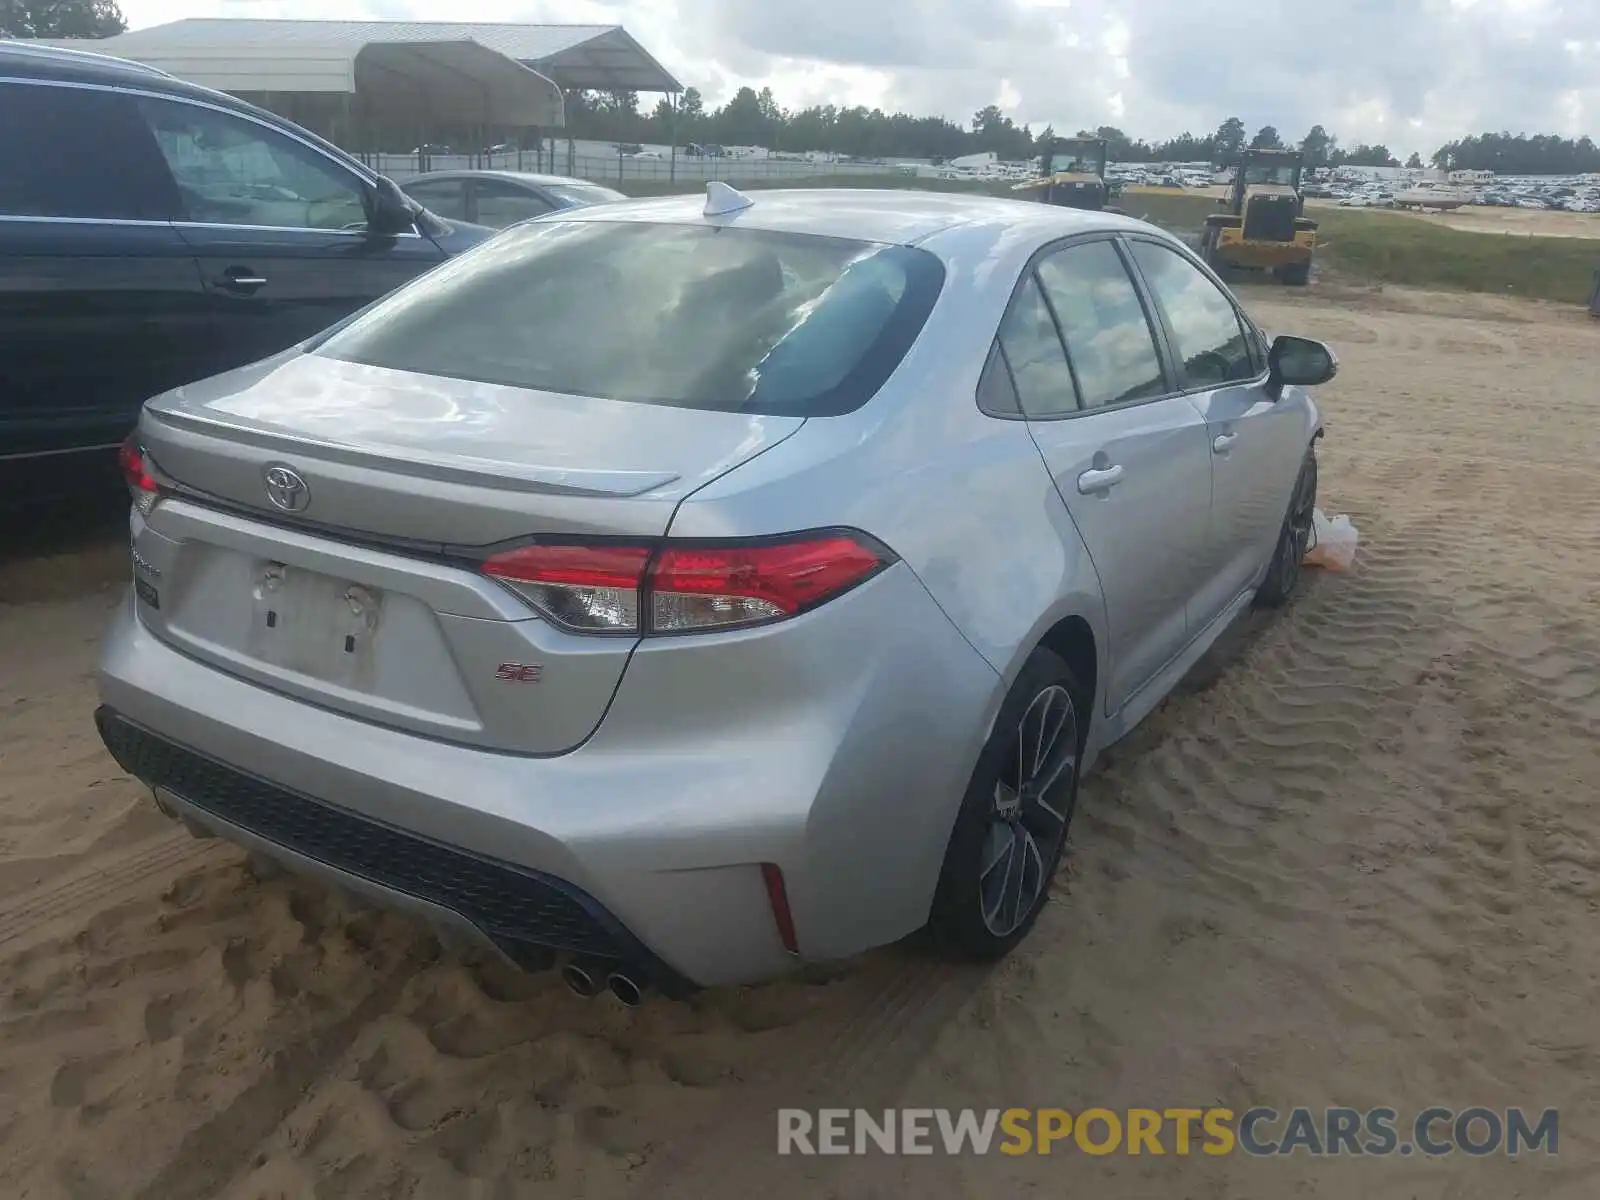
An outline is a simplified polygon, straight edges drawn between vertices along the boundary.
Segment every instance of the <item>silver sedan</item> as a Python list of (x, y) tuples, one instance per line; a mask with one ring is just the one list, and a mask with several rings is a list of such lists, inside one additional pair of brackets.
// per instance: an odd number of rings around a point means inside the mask
[(435, 214), (443, 218), (498, 229), (555, 211), (626, 199), (623, 193), (583, 179), (505, 170), (463, 170), (433, 172), (412, 177), (401, 184), (403, 192)]
[(1334, 355), (1316, 341), (1265, 337), (1218, 279), (1178, 240), (1127, 217), (982, 197), (846, 190), (740, 193), (714, 183), (707, 194), (578, 209), (510, 229), (291, 352), (152, 399), (122, 457), (132, 491), (133, 586), (104, 647), (97, 723), (111, 751), (172, 816), (475, 934), (528, 967), (560, 962), (574, 988), (622, 997), (770, 977), (804, 960), (839, 959), (922, 929), (949, 954), (995, 958), (1022, 940), (1047, 898), (1086, 764), (1140, 721), (1243, 610), (1290, 597), (1311, 529), (1320, 416), (1305, 388), (1333, 377)]

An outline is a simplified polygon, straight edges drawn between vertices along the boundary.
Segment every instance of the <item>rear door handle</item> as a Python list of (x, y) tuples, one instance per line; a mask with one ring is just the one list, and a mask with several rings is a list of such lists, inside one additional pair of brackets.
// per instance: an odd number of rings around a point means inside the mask
[(1077, 485), (1079, 492), (1084, 495), (1105, 494), (1123, 478), (1124, 468), (1119, 464), (1102, 469), (1092, 469), (1084, 471), (1078, 476)]
[(249, 293), (267, 284), (268, 279), (246, 268), (237, 267), (226, 270), (215, 282), (217, 286), (230, 291)]
[(1224, 454), (1230, 449), (1236, 441), (1238, 436), (1235, 432), (1217, 435), (1212, 444), (1214, 453), (1219, 454)]

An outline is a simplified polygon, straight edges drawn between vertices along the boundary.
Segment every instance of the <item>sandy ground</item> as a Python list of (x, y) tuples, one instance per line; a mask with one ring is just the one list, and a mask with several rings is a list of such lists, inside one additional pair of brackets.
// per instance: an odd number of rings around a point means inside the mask
[[(1600, 327), (1577, 313), (1501, 301), (1323, 288), (1245, 293), (1271, 329), (1326, 337), (1342, 354), (1342, 375), (1324, 391), (1323, 506), (1352, 514), (1364, 537), (1353, 572), (1315, 577), (1284, 615), (1245, 628), (1089, 780), (1054, 899), (1023, 949), (993, 971), (946, 967), (896, 948), (801, 980), (628, 1009), (443, 948), (409, 920), (362, 910), (305, 881), (254, 879), (235, 850), (176, 834), (100, 750), (89, 722), (95, 643), (124, 571), (115, 532), (48, 558), (0, 562), (0, 1196), (134, 1200), (366, 1197), (826, 1197), (1082, 1195), (1220, 1200), (1592, 1197), (1600, 1193), (1600, 1021), (1593, 1004), (1600, 977), (1600, 502)], [(1559, 1158), (1329, 1160), (1214, 1157), (776, 1159), (774, 1108), (831, 1102), (860, 1106), (1325, 1106), (1520, 1105), (1563, 1109)]]

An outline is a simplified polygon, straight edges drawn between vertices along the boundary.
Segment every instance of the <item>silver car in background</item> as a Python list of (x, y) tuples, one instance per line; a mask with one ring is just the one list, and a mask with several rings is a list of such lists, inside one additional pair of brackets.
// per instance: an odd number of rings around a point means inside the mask
[(1264, 336), (1190, 250), (1152, 226), (1114, 215), (978, 197), (843, 190), (737, 193), (713, 183), (708, 199), (680, 196), (582, 209), (510, 229), (294, 351), (151, 400), (123, 456), (132, 489), (133, 592), (112, 623), (101, 668), (98, 724), (109, 749), (173, 816), (474, 933), (529, 967), (557, 961), (580, 992), (610, 984), (620, 998), (775, 976), (802, 960), (839, 959), (924, 929), (948, 953), (994, 958), (1021, 940), (1045, 901), (1086, 763), (1135, 725), (1250, 603), (1281, 604), (1294, 588), (1311, 525), (1319, 415), (1306, 391), (1336, 369), (1320, 343)]
[(412, 177), (400, 184), (405, 194), (442, 218), (498, 229), (556, 211), (627, 199), (623, 193), (583, 179), (506, 170), (467, 169), (432, 172)]

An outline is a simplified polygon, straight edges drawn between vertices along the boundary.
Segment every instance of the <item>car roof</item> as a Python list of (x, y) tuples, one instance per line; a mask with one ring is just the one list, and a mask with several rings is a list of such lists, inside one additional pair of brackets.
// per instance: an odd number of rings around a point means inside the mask
[(509, 170), (462, 168), (423, 173), (406, 179), (401, 184), (402, 188), (416, 182), (474, 178), (488, 178), (503, 179), (533, 185), (571, 185), (615, 191), (606, 185), (580, 178)]
[(602, 208), (574, 210), (563, 214), (563, 219), (684, 224), (718, 223), (777, 232), (791, 232), (892, 244), (915, 244), (957, 226), (1033, 227), (1043, 240), (1099, 230), (1148, 229), (1144, 224), (1120, 215), (982, 195), (900, 189), (821, 188), (751, 190), (749, 207), (719, 217), (705, 216), (705, 192), (612, 202)]
[(74, 78), (85, 79), (98, 74), (115, 81), (134, 74), (146, 80), (153, 78), (168, 80), (175, 79), (169, 73), (150, 65), (101, 53), (60, 46), (40, 41), (22, 41), (0, 40), (0, 67), (25, 69), (28, 74), (51, 73), (50, 68), (55, 67), (68, 71)]

